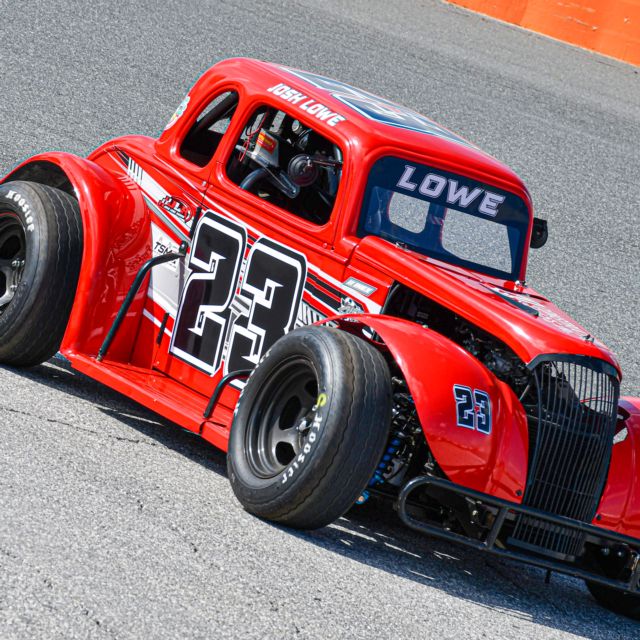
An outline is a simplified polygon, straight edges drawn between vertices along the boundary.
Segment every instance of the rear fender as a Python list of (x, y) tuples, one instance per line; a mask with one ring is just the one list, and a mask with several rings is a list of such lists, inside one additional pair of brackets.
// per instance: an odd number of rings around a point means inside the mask
[[(27, 180), (59, 188), (66, 191), (77, 198), (81, 213), (84, 236), (82, 264), (75, 299), (60, 352), (70, 357), (77, 351), (91, 355), (96, 353), (139, 267), (150, 255), (149, 223), (142, 203), (132, 193), (125, 184), (96, 163), (68, 153), (45, 153), (31, 158), (16, 168), (1, 181)], [(123, 329), (119, 334), (130, 337), (134, 333)], [(114, 354), (125, 345), (114, 343)]]
[[(496, 378), (488, 369), (466, 351), (439, 333), (412, 322), (388, 316), (363, 315), (332, 318), (340, 328), (372, 341), (369, 329), (375, 332), (391, 355), (402, 372), (413, 398), (427, 442), (439, 466), (451, 482), (520, 504), (525, 489), (528, 461), (528, 432), (525, 412), (510, 387)], [(471, 420), (476, 426), (462, 426), (457, 414), (464, 409), (464, 402), (455, 399), (459, 389), (463, 389), (462, 400), (467, 393), (473, 400)], [(476, 390), (478, 401), (490, 397), (490, 419), (486, 429), (481, 417), (473, 418), (482, 408), (476, 400)]]
[(640, 398), (622, 397), (619, 403), (619, 419), (615, 436), (610, 467), (604, 492), (593, 524), (605, 528), (640, 539)]

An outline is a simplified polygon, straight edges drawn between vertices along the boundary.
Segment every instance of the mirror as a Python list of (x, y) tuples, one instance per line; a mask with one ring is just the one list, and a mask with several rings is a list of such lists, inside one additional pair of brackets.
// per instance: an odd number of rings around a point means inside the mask
[(547, 221), (540, 218), (534, 217), (532, 233), (530, 243), (530, 247), (536, 249), (540, 248), (545, 245), (548, 239), (548, 228)]

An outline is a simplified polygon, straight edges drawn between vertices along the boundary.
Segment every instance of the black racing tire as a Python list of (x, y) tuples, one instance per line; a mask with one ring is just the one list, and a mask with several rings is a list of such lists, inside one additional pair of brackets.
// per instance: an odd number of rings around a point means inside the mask
[(388, 437), (392, 406), (390, 369), (381, 353), (365, 340), (336, 329), (312, 326), (295, 330), (278, 340), (254, 370), (242, 392), (231, 430), (228, 457), (228, 474), (234, 493), (245, 509), (256, 516), (297, 528), (314, 529), (328, 525), (351, 508), (368, 483), (381, 459)]
[(635, 620), (640, 620), (640, 594), (629, 593), (594, 582), (586, 581), (586, 586), (592, 595), (600, 605), (620, 615), (623, 615)]
[(57, 352), (64, 334), (75, 294), (82, 256), (82, 224), (77, 200), (61, 190), (40, 184), (21, 181), (15, 181), (0, 185), (0, 302), (0, 363), (21, 367), (34, 366), (47, 360)]

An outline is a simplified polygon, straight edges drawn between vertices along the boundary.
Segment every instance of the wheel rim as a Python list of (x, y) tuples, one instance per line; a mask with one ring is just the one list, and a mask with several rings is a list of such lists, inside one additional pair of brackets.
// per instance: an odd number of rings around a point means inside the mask
[(318, 381), (316, 372), (311, 362), (303, 358), (296, 358), (280, 365), (265, 382), (249, 417), (245, 434), (244, 451), (246, 459), (255, 475), (264, 479), (274, 478), (284, 471), (294, 459), (303, 451), (310, 434), (316, 408), (316, 400), (318, 396)]
[(0, 315), (4, 312), (12, 300), (22, 279), (26, 258), (26, 241), (24, 228), (19, 218), (13, 212), (0, 212)]

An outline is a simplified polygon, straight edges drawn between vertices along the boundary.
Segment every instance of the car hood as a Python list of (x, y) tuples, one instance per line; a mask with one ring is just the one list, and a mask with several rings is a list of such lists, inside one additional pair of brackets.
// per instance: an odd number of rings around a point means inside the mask
[(365, 270), (373, 269), (431, 299), (493, 335), (509, 346), (525, 363), (529, 363), (539, 356), (551, 354), (576, 354), (601, 359), (613, 365), (620, 375), (619, 364), (610, 349), (546, 298), (532, 289), (525, 287), (507, 287), (508, 283), (473, 272), (467, 272), (394, 245), (377, 237), (367, 237), (362, 240), (354, 252), (352, 263), (360, 263)]

